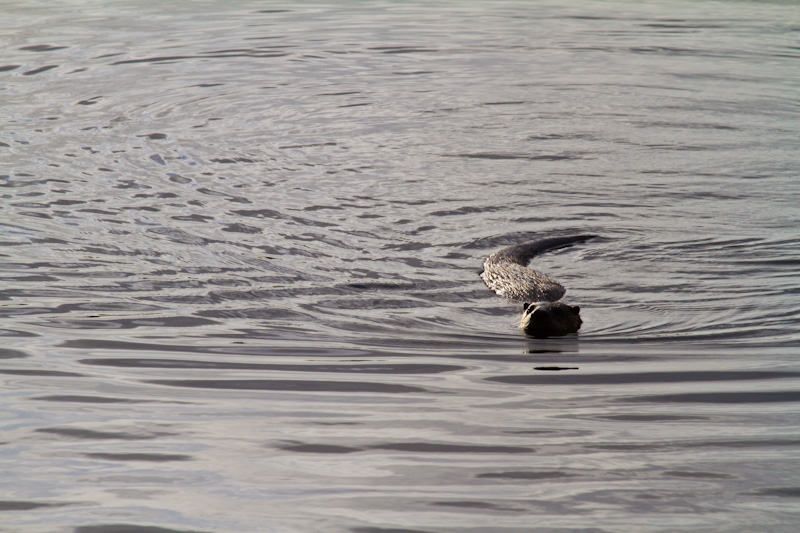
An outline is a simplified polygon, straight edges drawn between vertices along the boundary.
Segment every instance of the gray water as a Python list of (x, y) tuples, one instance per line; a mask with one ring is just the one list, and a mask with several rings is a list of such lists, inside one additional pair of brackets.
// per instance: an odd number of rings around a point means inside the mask
[[(257, 532), (796, 531), (800, 522), (800, 156), (800, 5), (793, 2), (343, 2), (339, 3), (141, 2), (0, 2), (0, 242), (0, 335), (0, 532), (95, 533)], [(584, 325), (578, 336), (547, 340), (526, 339), (513, 325), (521, 309), (488, 291), (478, 277), (483, 259), (498, 248), (538, 237), (595, 232), (599, 239), (541, 256), (533, 264), (567, 286), (569, 302), (581, 305)]]

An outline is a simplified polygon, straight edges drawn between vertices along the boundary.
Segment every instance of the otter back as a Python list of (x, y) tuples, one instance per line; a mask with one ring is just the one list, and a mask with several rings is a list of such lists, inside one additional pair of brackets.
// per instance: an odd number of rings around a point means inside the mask
[(480, 275), (485, 284), (499, 295), (511, 299), (529, 303), (540, 302), (554, 302), (562, 298), (567, 291), (561, 284), (538, 271), (513, 263), (490, 257), (484, 264), (484, 272)]
[(565, 295), (566, 290), (561, 284), (544, 274), (526, 266), (533, 257), (545, 251), (563, 247), (579, 242), (583, 242), (594, 237), (594, 235), (580, 235), (576, 236), (547, 238), (505, 248), (489, 256), (484, 263), (484, 270), (481, 274), (481, 278), (487, 286), (501, 296), (528, 303), (543, 302), (554, 302), (559, 300)]

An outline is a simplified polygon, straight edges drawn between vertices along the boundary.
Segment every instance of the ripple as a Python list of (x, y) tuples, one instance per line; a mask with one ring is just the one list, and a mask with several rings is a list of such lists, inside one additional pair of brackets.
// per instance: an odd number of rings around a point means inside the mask
[(464, 370), (464, 366), (409, 363), (382, 364), (378, 363), (322, 365), (318, 364), (273, 364), (237, 363), (218, 361), (200, 361), (194, 360), (122, 358), (106, 359), (82, 359), (80, 363), (89, 365), (136, 368), (163, 368), (209, 369), (267, 370), (276, 371), (287, 371), (366, 374), (388, 374), (392, 375), (411, 374), (434, 374)]
[(359, 381), (336, 381), (330, 380), (322, 381), (284, 380), (231, 380), (148, 380), (147, 383), (177, 387), (228, 390), (243, 390), (306, 392), (368, 393), (391, 394), (416, 393), (431, 392), (423, 388), (396, 384)]
[(110, 461), (139, 462), (157, 462), (155, 463), (182, 461), (189, 461), (194, 459), (192, 456), (180, 454), (146, 453), (86, 453), (85, 456), (94, 459), (98, 459)]
[(73, 529), (73, 533), (203, 533), (196, 530), (176, 529), (153, 526), (146, 526), (122, 523), (110, 523), (106, 524), (79, 526)]
[(618, 401), (627, 402), (685, 403), (737, 404), (784, 403), (791, 403), (800, 401), (800, 391), (760, 391), (756, 392), (750, 391), (706, 393), (691, 393), (664, 395), (656, 395), (638, 396), (622, 399)]
[(783, 379), (800, 377), (800, 372), (737, 371), (694, 371), (692, 372), (619, 373), (613, 374), (574, 374), (501, 376), (484, 378), (488, 381), (521, 385), (578, 385), (644, 383), (716, 382)]
[(137, 432), (135, 433), (123, 431), (107, 431), (68, 427), (56, 427), (52, 428), (40, 428), (35, 431), (73, 439), (92, 440), (149, 440), (172, 435), (172, 433), (164, 432)]
[(43, 73), (48, 71), (59, 67), (61, 65), (49, 65), (41, 67), (35, 69), (24, 72), (23, 73), (24, 76), (31, 76)]
[(334, 446), (305, 443), (287, 443), (280, 446), (282, 450), (304, 453), (323, 453), (348, 454), (356, 452), (371, 450), (381, 450), (428, 454), (522, 454), (533, 453), (537, 450), (527, 447), (476, 445), (468, 445), (431, 442), (396, 442), (392, 443), (381, 443), (359, 447)]
[(515, 480), (526, 481), (548, 479), (554, 479), (571, 477), (574, 475), (558, 471), (505, 471), (501, 472), (488, 472), (477, 475), (476, 478), (492, 479)]
[[(189, 4), (142, 1), (81, 11), (54, 4), (43, 10), (16, 2), (6, 18), (3, 64), (2, 222), (0, 382), (4, 405), (4, 474), (16, 496), (1, 505), (5, 528), (150, 533), (226, 530), (370, 531), (519, 530), (523, 511), (554, 529), (646, 530), (661, 522), (685, 531), (795, 527), (793, 514), (774, 510), (796, 500), (793, 402), (797, 402), (798, 290), (797, 69), (796, 8), (786, 3), (726, 3), (723, 21), (716, 4), (684, 3), (679, 19), (670, 3), (589, 4), (508, 2), (472, 3), (298, 4), (289, 9), (263, 9), (241, 3)], [(591, 243), (538, 256), (532, 265), (563, 283), (585, 320), (580, 334), (560, 339), (528, 339), (515, 326), (520, 306), (495, 297), (477, 276), (488, 253), (530, 239), (586, 233), (603, 235)]]
[(37, 509), (60, 507), (71, 505), (70, 503), (52, 503), (44, 502), (26, 501), (2, 500), (0, 503), (0, 512), (15, 511), (25, 511)]

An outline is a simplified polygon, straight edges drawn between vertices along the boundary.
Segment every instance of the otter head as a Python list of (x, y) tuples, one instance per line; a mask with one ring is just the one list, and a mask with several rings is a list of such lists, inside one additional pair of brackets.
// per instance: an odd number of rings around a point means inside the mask
[(526, 334), (539, 338), (562, 336), (579, 331), (582, 321), (579, 314), (579, 306), (571, 305), (561, 302), (541, 302), (530, 304), (524, 304), (520, 325)]

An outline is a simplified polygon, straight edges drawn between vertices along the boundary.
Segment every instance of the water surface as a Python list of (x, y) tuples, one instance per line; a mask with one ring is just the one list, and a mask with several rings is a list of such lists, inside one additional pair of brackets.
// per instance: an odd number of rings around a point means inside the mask
[[(798, 118), (800, 8), (783, 2), (651, 2), (311, 3), (217, 2), (169, 4), (142, 2), (1, 3), (0, 250), (1, 361), (0, 532), (136, 533), (278, 531), (418, 532), (479, 531), (792, 531), (800, 517), (800, 395)], [(488, 292), (477, 277), (486, 254), (535, 237), (595, 232), (600, 238), (537, 258), (535, 265), (563, 283), (585, 319), (579, 336), (548, 340), (526, 339), (514, 326), (520, 308)]]

